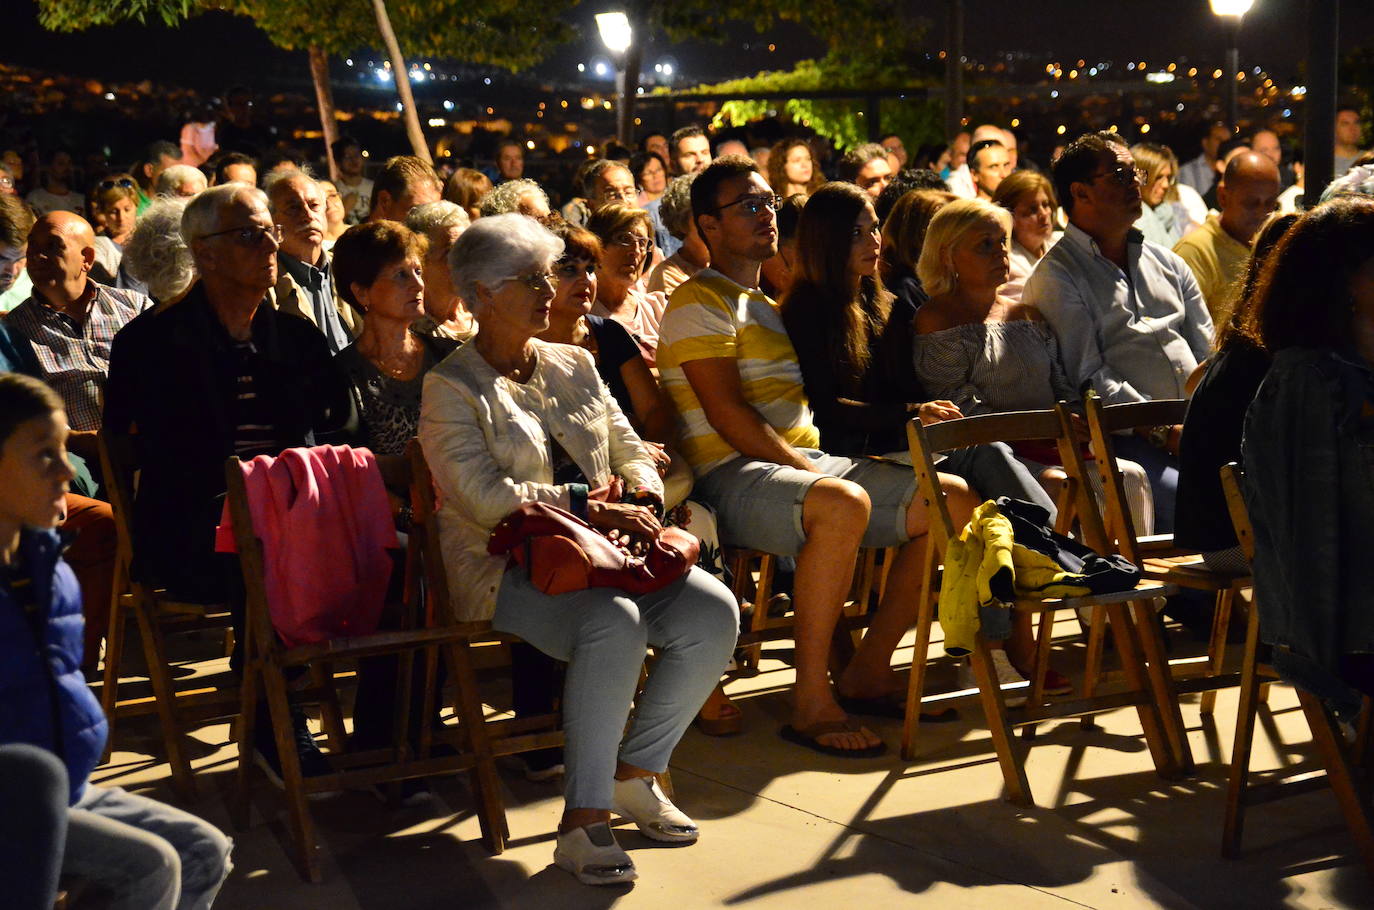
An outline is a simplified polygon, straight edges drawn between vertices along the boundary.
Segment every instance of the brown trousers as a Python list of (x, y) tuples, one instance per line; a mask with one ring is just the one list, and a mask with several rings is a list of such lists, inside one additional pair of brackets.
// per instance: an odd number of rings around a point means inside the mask
[(64, 556), (75, 574), (81, 590), (85, 623), (83, 666), (91, 669), (98, 663), (101, 641), (108, 630), (112, 598), (113, 578), (117, 547), (117, 536), (111, 506), (106, 502), (70, 493), (66, 497), (67, 516), (61, 527), (72, 540)]

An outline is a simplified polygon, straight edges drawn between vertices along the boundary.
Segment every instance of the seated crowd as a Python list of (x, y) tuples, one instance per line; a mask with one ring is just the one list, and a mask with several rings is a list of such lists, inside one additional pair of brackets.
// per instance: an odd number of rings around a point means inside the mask
[[(496, 180), (462, 168), (445, 183), (424, 160), (398, 155), (367, 180), (356, 141), (339, 141), (337, 186), (290, 159), (272, 165), (232, 152), (193, 167), (162, 142), (139, 170), (102, 178), (84, 198), (73, 190), (71, 156), (58, 152), (29, 196), (0, 199), (0, 506), (0, 623), (10, 630), (0, 682), (0, 766), (8, 783), (65, 780), (44, 809), (68, 833), (40, 877), (51, 886), (60, 870), (98, 880), (132, 907), (208, 907), (230, 867), (228, 838), (179, 810), (86, 782), (104, 743), (104, 720), (80, 673), (95, 669), (111, 596), (115, 532), (100, 478), (97, 433), (132, 435), (141, 469), (132, 521), (139, 577), (188, 602), (228, 603), (241, 634), (246, 593), (238, 560), (214, 546), (226, 495), (224, 462), (326, 443), (367, 447), (387, 472), (417, 436), (435, 480), (453, 621), (488, 621), (532, 647), (515, 651), (515, 674), (544, 681), (517, 694), (516, 714), (544, 711), (560, 698), (566, 747), (527, 759), (532, 779), (566, 771), (555, 861), (588, 884), (630, 881), (636, 870), (607, 825), (613, 811), (658, 841), (692, 842), (698, 829), (656, 782), (689, 724), (711, 734), (738, 731), (741, 715), (719, 686), (741, 627), (719, 548), (755, 549), (789, 561), (797, 678), (783, 738), (832, 757), (879, 756), (886, 747), (861, 716), (902, 717), (907, 699), (892, 654), (914, 622), (930, 537), (907, 446), (906, 424), (1080, 404), (1090, 391), (1109, 404), (1192, 397), (1186, 424), (1146, 428), (1115, 441), (1138, 529), (1172, 532), (1217, 571), (1245, 574), (1216, 471), (1244, 455), (1266, 590), (1264, 622), (1304, 675), (1335, 695), (1374, 691), (1371, 620), (1342, 601), (1361, 582), (1370, 496), (1363, 429), (1374, 406), (1374, 203), (1359, 165), (1305, 213), (1280, 213), (1283, 177), (1262, 130), (1242, 146), (1204, 140), (1203, 164), (1102, 131), (1075, 138), (1043, 173), (1018, 153), (1015, 134), (987, 124), (906, 169), (902, 141), (860, 145), (841, 156), (830, 182), (806, 139), (789, 138), (755, 155), (718, 155), (700, 127), (648, 136), (639, 155), (584, 165), (574, 199), (552, 214), (547, 190), (521, 174), (519, 143), (503, 145)], [(645, 596), (600, 587), (552, 595), (486, 546), (493, 527), (530, 503), (557, 505), (635, 549), (673, 525), (702, 540), (701, 561), (679, 581)], [(940, 462), (938, 479), (958, 527), (986, 500), (1005, 496), (1037, 503), (1053, 517), (1060, 466), (1046, 450), (995, 443), (954, 451)], [(838, 659), (831, 646), (862, 548), (890, 548), (885, 594), (857, 648)], [(386, 667), (360, 668), (356, 737), (387, 738)], [(1001, 682), (1029, 674), (1036, 644), (1026, 621), (992, 652)], [(299, 709), (294, 736), (307, 777), (331, 772)], [(245, 747), (274, 776), (281, 765), (268, 722)], [(388, 487), (398, 531), (410, 527), (409, 491)], [(1051, 669), (1044, 691), (1065, 695), (1074, 685)], [(1298, 598), (1331, 621), (1297, 621)], [(646, 646), (659, 655), (639, 690)]]

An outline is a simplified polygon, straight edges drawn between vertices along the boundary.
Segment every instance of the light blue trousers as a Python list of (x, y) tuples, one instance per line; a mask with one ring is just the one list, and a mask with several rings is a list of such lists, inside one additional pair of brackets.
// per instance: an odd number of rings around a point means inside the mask
[[(506, 572), (500, 588), (493, 623), (495, 629), (516, 635), (553, 658), (568, 662), (563, 701), (566, 776), (565, 801), (569, 808), (610, 809), (617, 759), (655, 773), (666, 771), (671, 753), (719, 679), (735, 647), (739, 629), (738, 605), (728, 588), (704, 570), (694, 567), (686, 577), (655, 593), (634, 597), (613, 588), (594, 588), (550, 597), (535, 588), (522, 568)], [(658, 652), (627, 736), (624, 729), (648, 645)]]
[(114, 893), (113, 910), (208, 910), (232, 867), (229, 857), (233, 842), (216, 827), (178, 808), (117, 788), (98, 787), (88, 784), (82, 796), (69, 811), (63, 873), (97, 883)]

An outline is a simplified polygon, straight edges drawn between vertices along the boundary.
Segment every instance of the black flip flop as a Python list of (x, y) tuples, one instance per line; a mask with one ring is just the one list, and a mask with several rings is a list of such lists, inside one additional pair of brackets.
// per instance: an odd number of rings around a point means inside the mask
[(871, 758), (883, 755), (887, 746), (883, 743), (861, 749), (853, 750), (827, 745), (818, 741), (820, 736), (836, 733), (860, 732), (859, 727), (850, 720), (822, 722), (800, 730), (789, 724), (782, 727), (778, 734), (785, 740), (828, 756), (846, 758)]
[[(849, 714), (880, 717), (900, 720), (905, 718), (906, 699), (904, 695), (872, 698), (842, 696), (837, 693), (836, 702)], [(931, 712), (923, 711), (920, 719), (922, 723), (943, 723), (956, 721), (960, 718), (957, 709), (953, 707), (948, 707), (939, 711)]]

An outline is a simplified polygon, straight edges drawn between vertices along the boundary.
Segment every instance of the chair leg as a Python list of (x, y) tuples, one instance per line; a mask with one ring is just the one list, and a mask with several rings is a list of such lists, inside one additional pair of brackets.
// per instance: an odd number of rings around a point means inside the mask
[[(1211, 635), (1209, 641), (1209, 674), (1215, 678), (1220, 675), (1224, 666), (1227, 638), (1235, 593), (1232, 587), (1217, 592)], [(1213, 715), (1217, 696), (1216, 689), (1209, 689), (1202, 694), (1200, 705), (1200, 714), (1207, 716)]]
[(172, 776), (174, 788), (183, 799), (190, 800), (195, 797), (195, 786), (193, 773), (183, 748), (184, 731), (177, 713), (176, 694), (168, 669), (167, 657), (161, 627), (149, 604), (138, 601), (135, 610), (143, 643), (145, 658), (162, 732), (164, 747)]
[(333, 674), (333, 667), (323, 662), (310, 663), (309, 671), (314, 685), (321, 690), (320, 707), (322, 729), (326, 736), (326, 741), (331, 751), (337, 754), (345, 751), (347, 739), (342, 709), (339, 704)]
[(1005, 702), (987, 644), (980, 633), (971, 657), (982, 704), (1004, 778), (1007, 800), (1024, 806), (1033, 804), (1030, 786), (1025, 772), (1023, 756), (1007, 718)]
[(455, 707), (466, 744), (473, 757), (474, 762), (470, 777), (483, 838), (489, 851), (494, 855), (503, 853), (509, 832), (495, 761), (478, 694), (477, 679), (468, 642), (461, 641), (446, 648), (455, 689)]
[(1147, 697), (1137, 706), (1144, 734), (1159, 774), (1167, 779), (1192, 770), (1193, 761), (1157, 623), (1152, 600), (1131, 601), (1135, 622), (1122, 604), (1113, 604), (1108, 607), (1114, 641), (1130, 687)]
[(1237, 709), (1237, 718), (1228, 779), (1227, 799), (1224, 819), (1221, 852), (1223, 857), (1234, 858), (1239, 855), (1243, 826), (1258, 698), (1259, 680), (1257, 660), (1258, 642), (1258, 613), (1252, 604), (1247, 617), (1246, 636)]
[(1370, 810), (1363, 801), (1341, 738), (1330, 716), (1317, 697), (1298, 689), (1299, 700), (1312, 732), (1315, 745), (1326, 769), (1329, 783), (1335, 793), (1341, 811), (1369, 877), (1374, 878), (1374, 830), (1371, 826)]
[(128, 618), (128, 613), (121, 603), (120, 586), (116, 584), (106, 638), (105, 660), (101, 698), (102, 709), (107, 721), (107, 737), (99, 763), (104, 764), (110, 760), (115, 736), (115, 729), (118, 713), (119, 676), (122, 662), (122, 656)]
[[(1085, 698), (1093, 698), (1101, 677), (1106, 635), (1106, 608), (1100, 605), (1090, 608), (1090, 620), (1086, 653), (1083, 692)], [(1096, 726), (1093, 715), (1085, 715), (1080, 722), (1083, 729), (1090, 729)]]
[(264, 661), (260, 664), (277, 750), (288, 810), (288, 825), (300, 874), (308, 882), (318, 882), (322, 880), (313, 821), (308, 809), (301, 766), (294, 737), (286, 684), (280, 668)]
[(256, 733), (257, 704), (259, 696), (260, 669), (255, 658), (245, 654), (246, 664), (240, 685), (240, 712), (237, 725), (238, 730), (237, 759), (235, 774), (235, 794), (230, 807), (231, 819), (239, 831), (246, 831), (250, 825), (253, 751)]
[(909, 677), (907, 698), (900, 750), (901, 758), (909, 761), (915, 758), (915, 745), (920, 719), (931, 632), (935, 611), (932, 581), (936, 557), (933, 547), (926, 547), (926, 565), (922, 575), (922, 585), (920, 590), (911, 669)]

